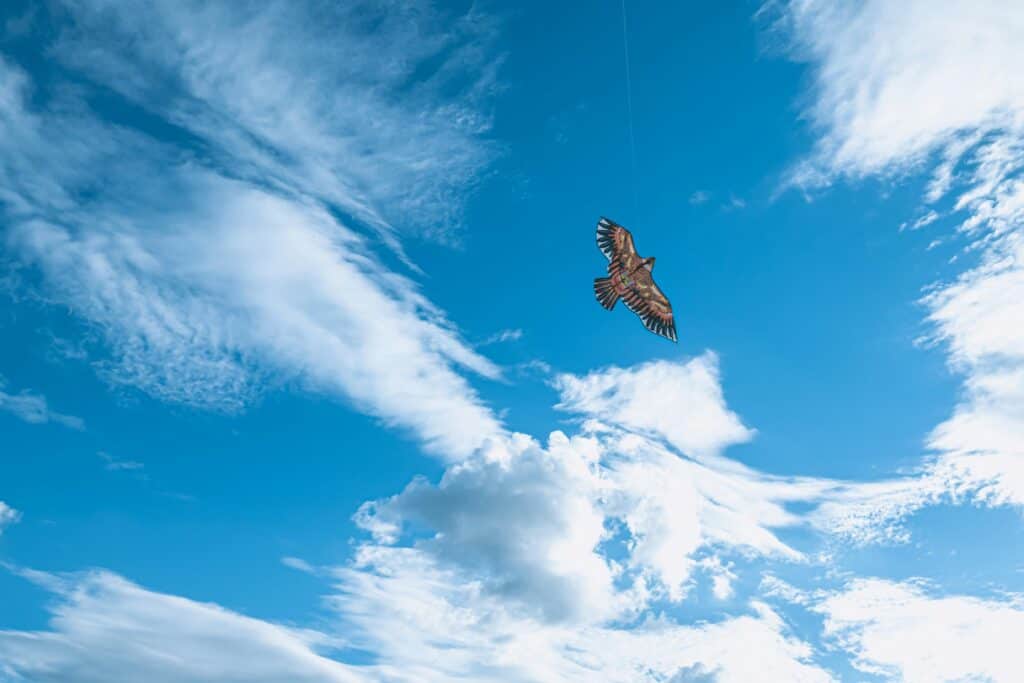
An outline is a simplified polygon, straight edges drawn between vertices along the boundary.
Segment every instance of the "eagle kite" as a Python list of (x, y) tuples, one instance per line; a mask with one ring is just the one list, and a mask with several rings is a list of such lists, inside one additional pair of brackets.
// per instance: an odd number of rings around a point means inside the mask
[(647, 329), (672, 341), (678, 342), (671, 305), (668, 299), (655, 284), (651, 274), (655, 261), (654, 257), (641, 258), (636, 252), (631, 233), (621, 225), (602, 217), (597, 224), (597, 245), (609, 261), (608, 269), (609, 277), (595, 278), (594, 291), (599, 304), (611, 311), (620, 297), (626, 306), (640, 318)]

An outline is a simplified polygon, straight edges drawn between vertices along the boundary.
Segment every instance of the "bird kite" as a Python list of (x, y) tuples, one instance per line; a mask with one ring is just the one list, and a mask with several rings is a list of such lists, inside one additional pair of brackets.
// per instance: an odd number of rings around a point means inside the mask
[(651, 275), (655, 261), (654, 257), (641, 258), (636, 251), (631, 233), (621, 225), (602, 217), (597, 224), (597, 245), (609, 261), (608, 269), (609, 277), (595, 278), (594, 283), (594, 292), (599, 303), (608, 310), (612, 310), (620, 297), (629, 309), (639, 317), (648, 330), (677, 343), (677, 337), (671, 304), (655, 283)]

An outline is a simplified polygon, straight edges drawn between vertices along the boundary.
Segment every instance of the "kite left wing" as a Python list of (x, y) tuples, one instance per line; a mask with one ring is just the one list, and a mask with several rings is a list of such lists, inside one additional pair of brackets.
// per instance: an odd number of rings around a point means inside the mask
[(647, 329), (674, 342), (677, 338), (672, 308), (668, 299), (653, 280), (652, 273), (655, 261), (654, 257), (642, 258), (636, 251), (631, 233), (621, 225), (602, 217), (597, 225), (597, 245), (608, 259), (608, 277), (596, 278), (594, 282), (594, 291), (599, 304), (611, 311), (619, 299), (623, 299), (627, 307), (639, 317)]
[(638, 316), (648, 330), (677, 343), (677, 336), (671, 304), (668, 299), (648, 274), (647, 278), (640, 277), (623, 297), (625, 305)]

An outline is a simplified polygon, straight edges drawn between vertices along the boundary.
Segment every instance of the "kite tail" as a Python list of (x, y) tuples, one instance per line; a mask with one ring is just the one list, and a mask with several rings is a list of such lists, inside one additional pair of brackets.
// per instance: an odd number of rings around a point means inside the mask
[(601, 305), (608, 310), (612, 310), (620, 296), (616, 293), (610, 277), (604, 277), (594, 279), (594, 290), (596, 298)]

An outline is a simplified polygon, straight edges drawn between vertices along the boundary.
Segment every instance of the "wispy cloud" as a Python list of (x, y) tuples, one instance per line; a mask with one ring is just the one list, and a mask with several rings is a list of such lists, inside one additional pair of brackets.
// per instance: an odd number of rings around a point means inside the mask
[(76, 20), (60, 33), (53, 54), (163, 119), (174, 136), (104, 122), (72, 88), (41, 92), (40, 104), (28, 106), (33, 85), (18, 67), (0, 62), (3, 200), (10, 223), (5, 245), (19, 259), (43, 274), (43, 297), (66, 305), (100, 332), (111, 355), (94, 363), (109, 382), (139, 388), (161, 399), (225, 411), (240, 411), (268, 387), (288, 382), (341, 397), (386, 423), (412, 431), (436, 452), (455, 459), (469, 453), (501, 428), (457, 368), (497, 378), (499, 369), (471, 349), (440, 310), (421, 295), (415, 283), (391, 270), (342, 213), (374, 227), (397, 248), (395, 223), (449, 236), (462, 200), (492, 152), (481, 136), (487, 127), (486, 94), (493, 85), (493, 59), (484, 59), (491, 24), (481, 15), (439, 16), (428, 8), (394, 8), (395, 16), (373, 5), (338, 8), (315, 20), (296, 5), (280, 4), (245, 16), (229, 2), (184, 7), (178, 3), (73, 3), (65, 8)]
[(18, 522), (21, 518), (21, 513), (17, 510), (11, 507), (4, 502), (0, 500), (0, 534), (2, 534), (4, 528)]
[[(798, 181), (826, 181), (836, 173), (857, 177), (900, 172), (920, 163), (928, 157), (980, 132), (1016, 128), (1024, 105), (1024, 79), (1012, 66), (1020, 56), (1020, 7), (997, 0), (947, 2), (939, 9), (926, 0), (889, 3), (879, 0), (864, 2), (827, 2), (823, 0), (796, 0), (784, 3), (783, 25), (793, 40), (794, 56), (811, 64), (815, 75), (813, 99), (807, 112), (821, 134), (817, 155), (798, 172)], [(951, 166), (946, 164), (942, 177), (951, 180)]]
[(935, 210), (929, 210), (918, 218), (911, 222), (906, 222), (900, 225), (900, 229), (918, 230), (927, 226), (933, 223), (941, 217)]
[[(1024, 59), (1024, 7), (995, 0), (935, 4), (922, 0), (894, 3), (880, 1), (832, 3), (802, 0), (785, 3), (784, 23), (794, 41), (797, 56), (811, 63), (816, 81), (809, 113), (820, 134), (818, 150), (794, 172), (794, 183), (820, 186), (840, 177), (897, 176), (912, 169), (932, 170), (924, 202), (950, 201), (961, 234), (967, 237), (973, 263), (955, 281), (935, 284), (923, 301), (933, 328), (931, 339), (946, 345), (952, 368), (964, 376), (965, 392), (953, 415), (931, 434), (926, 445), (936, 454), (924, 470), (922, 486), (932, 490), (937, 482), (954, 497), (994, 504), (1024, 504), (1024, 335), (1019, 321), (1024, 319), (1024, 186), (1018, 177), (1024, 166), (1024, 74), (1013, 66)], [(938, 215), (933, 211), (916, 220), (914, 227), (926, 225)]]
[(522, 338), (523, 332), (520, 328), (502, 330), (488, 337), (478, 344), (478, 346), (484, 346), (512, 341), (517, 341)]
[(312, 574), (316, 573), (317, 569), (301, 558), (291, 557), (283, 557), (281, 561), (283, 565), (301, 572)]
[(709, 202), (712, 196), (710, 192), (705, 190), (695, 190), (690, 196), (688, 201), (692, 205), (697, 206)]
[(969, 680), (1011, 681), (1018, 677), (1020, 668), (1015, 636), (1024, 626), (1024, 595), (1006, 594), (996, 600), (960, 595), (944, 595), (934, 586), (921, 580), (897, 581), (874, 578), (853, 579), (838, 588), (803, 591), (769, 576), (766, 580), (767, 592), (822, 616), (825, 642), (848, 653), (854, 666), (864, 673), (915, 683)]
[(293, 629), (241, 615), (212, 604), (197, 602), (176, 596), (152, 592), (107, 572), (92, 572), (76, 575), (57, 575), (25, 571), (23, 575), (56, 595), (50, 631), (0, 631), (0, 659), (6, 672), (30, 680), (58, 680), (73, 683), (91, 683), (144, 680), (156, 683), (197, 683), (215, 680), (243, 680), (255, 683), (289, 681), (316, 683), (379, 680), (363, 677), (342, 664), (319, 655), (316, 650), (334, 645), (323, 635), (313, 631)]
[(729, 200), (723, 206), (724, 210), (731, 211), (741, 210), (747, 207), (747, 202), (742, 198), (731, 194)]
[(130, 460), (121, 460), (103, 451), (96, 453), (105, 464), (105, 469), (112, 471), (131, 471), (138, 472), (144, 469), (145, 465), (141, 462)]
[(252, 13), (231, 2), (66, 2), (74, 20), (57, 42), (57, 56), (176, 125), (185, 128), (220, 151), (231, 171), (267, 184), (316, 196), (382, 229), (393, 231), (396, 225), (415, 226), (441, 237), (456, 227), (467, 191), (495, 153), (481, 136), (490, 126), (487, 98), (496, 88), (496, 70), (501, 61), (490, 45), (496, 29), (492, 19), (473, 8), (464, 13), (442, 10), (424, 2), (393, 4), (357, 2), (328, 6), (304, 3), (272, 3)]
[(85, 427), (84, 420), (78, 417), (59, 413), (50, 408), (46, 399), (43, 395), (26, 390), (13, 394), (3, 391), (7, 382), (0, 376), (0, 410), (8, 412), (28, 423), (35, 424), (56, 423), (72, 429), (81, 430)]
[[(144, 679), (158, 683), (188, 683), (214, 680), (339, 682), (438, 683), (459, 679), (496, 683), (519, 681), (607, 681), (611, 683), (660, 682), (682, 673), (713, 672), (722, 683), (765, 679), (815, 683), (833, 680), (826, 672), (809, 662), (809, 646), (790, 635), (781, 618), (763, 603), (753, 603), (746, 615), (694, 626), (679, 626), (654, 618), (633, 632), (602, 628), (568, 629), (530, 620), (479, 593), (472, 581), (438, 568), (414, 550), (382, 549), (364, 552), (355, 567), (335, 573), (337, 593), (328, 602), (341, 618), (338, 635), (290, 628), (232, 612), (216, 605), (150, 591), (109, 572), (57, 575), (23, 571), (24, 575), (57, 596), (48, 630), (0, 632), (0, 658), (8, 672), (33, 680), (53, 679), (71, 683), (103, 683)], [(372, 663), (347, 665), (316, 652), (356, 648), (376, 654)]]

